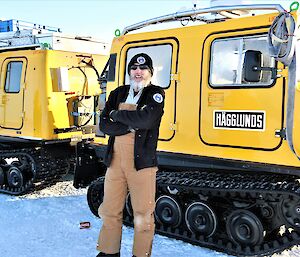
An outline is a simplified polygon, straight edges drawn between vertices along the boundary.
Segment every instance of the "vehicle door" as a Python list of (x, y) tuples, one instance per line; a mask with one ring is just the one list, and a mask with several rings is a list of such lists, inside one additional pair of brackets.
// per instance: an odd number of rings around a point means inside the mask
[(178, 77), (177, 72), (177, 58), (178, 44), (176, 39), (169, 39), (146, 41), (142, 41), (126, 44), (121, 51), (121, 60), (126, 60), (122, 63), (121, 61), (120, 67), (125, 67), (125, 73), (121, 75), (121, 79), (125, 84), (129, 84), (129, 77), (127, 71), (127, 66), (129, 62), (134, 55), (142, 52), (147, 54), (151, 57), (153, 61), (154, 73), (151, 81), (153, 85), (157, 85), (163, 88), (165, 92), (165, 101), (164, 114), (161, 122), (159, 136), (159, 140), (168, 141), (174, 137), (176, 129), (176, 112), (175, 105), (177, 81)]
[(24, 114), (24, 98), (25, 80), (27, 64), (27, 59), (23, 57), (16, 57), (12, 58), (8, 58), (3, 61), (1, 68), (1, 76), (0, 99), (0, 125), (2, 128), (13, 129), (17, 130), (22, 128), (23, 124)]
[[(266, 29), (258, 29), (256, 30), (216, 33), (208, 36), (205, 41), (203, 55), (203, 71), (208, 71), (202, 73), (201, 85), (200, 128), (200, 139), (207, 145), (221, 147), (248, 148), (265, 150), (268, 151), (277, 149), (283, 140), (279, 135), (283, 128), (285, 92), (285, 82), (283, 78), (276, 78), (276, 68), (283, 68), (281, 64), (275, 62), (274, 58), (270, 56), (268, 48)], [(246, 67), (250, 57), (253, 52), (252, 58), (259, 60), (249, 60), (257, 63), (251, 66), (251, 71), (255, 65), (259, 69), (257, 78), (253, 80), (248, 78)]]

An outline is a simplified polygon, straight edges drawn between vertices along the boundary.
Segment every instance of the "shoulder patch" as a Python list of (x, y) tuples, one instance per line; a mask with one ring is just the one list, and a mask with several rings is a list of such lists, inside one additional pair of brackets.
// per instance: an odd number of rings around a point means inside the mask
[(159, 93), (157, 93), (153, 95), (153, 99), (158, 103), (162, 103), (163, 101), (163, 96)]

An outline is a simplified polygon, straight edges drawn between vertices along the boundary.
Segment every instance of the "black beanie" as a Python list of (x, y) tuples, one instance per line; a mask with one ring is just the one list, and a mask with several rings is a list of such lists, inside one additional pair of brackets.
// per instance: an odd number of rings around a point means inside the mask
[(151, 57), (144, 53), (141, 53), (137, 54), (133, 57), (132, 58), (129, 63), (127, 68), (128, 72), (128, 74), (130, 73), (130, 69), (132, 65), (136, 64), (141, 65), (147, 65), (149, 68), (151, 75), (153, 75), (153, 63)]

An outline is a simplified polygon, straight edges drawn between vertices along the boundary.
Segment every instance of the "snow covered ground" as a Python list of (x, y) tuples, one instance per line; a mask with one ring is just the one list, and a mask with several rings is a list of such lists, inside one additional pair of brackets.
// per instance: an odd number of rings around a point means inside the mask
[[(16, 197), (5, 195), (0, 195), (0, 257), (94, 257), (98, 254), (95, 248), (99, 230), (102, 223), (101, 220), (93, 216), (88, 207), (86, 201), (86, 190), (77, 190), (72, 187), (71, 181), (64, 181), (50, 188), (45, 189), (39, 192), (21, 197)], [(199, 247), (177, 240), (167, 238), (159, 235), (155, 235), (153, 246), (153, 257), (219, 257), (229, 257), (228, 255), (207, 249)], [(133, 234), (133, 229), (124, 226), (121, 255), (123, 257), (131, 257), (131, 253)], [(273, 255), (277, 257), (300, 257), (300, 248), (296, 247), (291, 251), (286, 251), (281, 254)], [(89, 221), (92, 227), (88, 229), (79, 229), (79, 222)]]

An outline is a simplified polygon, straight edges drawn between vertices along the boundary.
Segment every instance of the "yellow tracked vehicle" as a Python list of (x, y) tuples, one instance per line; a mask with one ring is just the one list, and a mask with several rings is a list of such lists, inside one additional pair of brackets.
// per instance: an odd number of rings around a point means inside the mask
[(55, 182), (70, 170), (70, 166), (74, 168), (75, 145), (79, 141), (86, 140), (94, 137), (97, 111), (100, 91), (99, 82), (100, 76), (96, 69), (102, 70), (108, 58), (108, 44), (88, 38), (80, 38), (60, 33), (58, 29), (14, 20), (0, 21), (0, 143), (0, 192), (17, 195)]
[[(157, 175), (156, 232), (171, 237), (239, 256), (263, 256), (278, 252), (300, 243), (300, 113), (299, 52), (298, 11), (287, 12), (280, 4), (256, 5), (217, 6), (180, 12), (155, 18), (126, 27), (120, 37), (114, 39), (108, 64), (107, 91), (109, 92), (119, 86), (128, 83), (127, 63), (137, 52), (145, 52), (152, 57), (155, 71), (152, 82), (165, 89), (165, 110), (160, 129), (158, 148), (159, 171)], [(76, 187), (87, 185), (91, 180), (86, 171), (96, 167), (95, 156), (102, 162), (108, 137), (99, 135), (93, 142), (78, 147), (79, 156), (74, 183)], [(90, 185), (88, 192), (88, 202), (92, 212), (96, 215), (103, 196), (103, 176)], [(192, 21), (194, 26), (187, 26), (136, 33), (136, 30), (151, 25), (179, 20), (183, 26)], [(124, 212), (124, 224), (133, 225), (133, 218), (129, 195), (127, 196)], [(99, 165), (95, 173), (106, 170), (104, 166)], [(291, 9), (297, 9), (299, 3), (294, 3)]]

